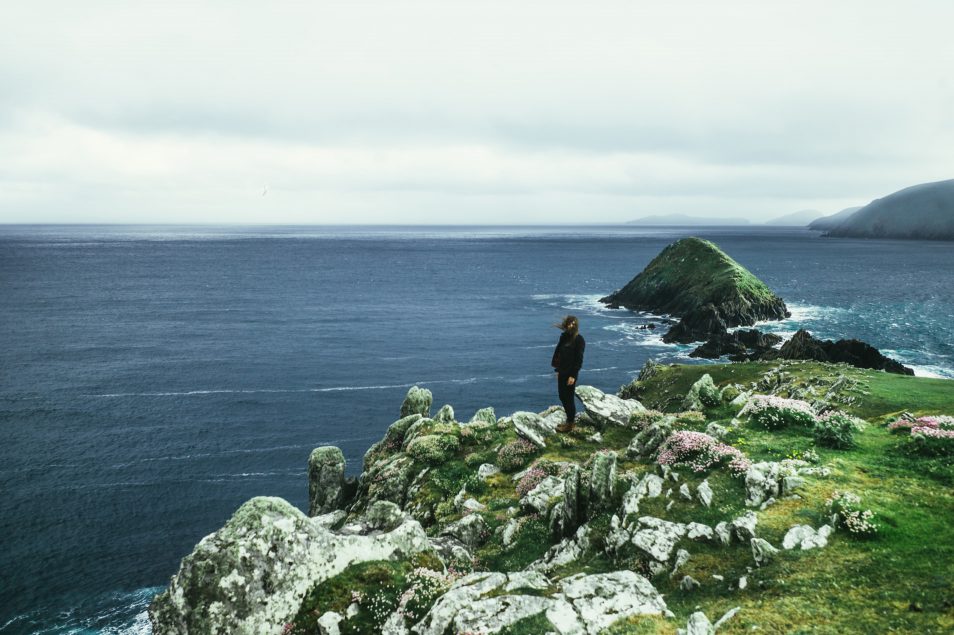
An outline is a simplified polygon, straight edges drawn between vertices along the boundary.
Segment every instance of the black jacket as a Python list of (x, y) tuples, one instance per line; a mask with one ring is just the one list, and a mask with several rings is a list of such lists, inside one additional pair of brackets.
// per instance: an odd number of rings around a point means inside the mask
[(582, 366), (585, 346), (585, 341), (582, 335), (578, 334), (575, 338), (571, 338), (567, 333), (562, 333), (553, 354), (552, 365), (561, 375), (572, 377), (576, 379), (578, 373)]

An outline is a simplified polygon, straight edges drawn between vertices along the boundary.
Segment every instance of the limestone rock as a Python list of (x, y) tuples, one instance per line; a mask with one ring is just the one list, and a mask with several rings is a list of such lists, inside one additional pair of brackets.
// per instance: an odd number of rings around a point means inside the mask
[(407, 558), (430, 547), (427, 538), (417, 521), (408, 520), (392, 531), (371, 536), (341, 536), (313, 521), (282, 499), (258, 497), (242, 505), (224, 527), (203, 539), (191, 554), (185, 557), (167, 589), (154, 598), (149, 610), (153, 631), (157, 635), (218, 632), (251, 635), (278, 633), (298, 612), (302, 598), (316, 584), (342, 572), (348, 566), (365, 561)]
[(374, 464), (369, 471), (365, 472), (360, 478), (358, 488), (358, 495), (352, 507), (354, 511), (359, 511), (363, 508), (378, 500), (388, 500), (403, 508), (414, 471), (414, 461), (404, 453), (398, 453)]
[(629, 570), (623, 570), (610, 573), (588, 575), (578, 574), (563, 580), (561, 592), (553, 597), (565, 599), (571, 603), (578, 614), (587, 634), (596, 634), (602, 632), (618, 620), (637, 615), (654, 615), (667, 614), (668, 610), (663, 598), (647, 579)]
[(546, 438), (555, 434), (555, 426), (552, 426), (536, 413), (520, 411), (511, 414), (511, 420), (517, 433), (535, 445), (540, 448), (546, 448)]
[(470, 549), (477, 547), (485, 542), (489, 534), (487, 523), (480, 514), (475, 513), (466, 516), (448, 525), (441, 530), (440, 535), (454, 537), (460, 541)]
[(473, 558), (467, 546), (455, 537), (447, 535), (430, 538), (430, 545), (443, 563), (448, 566), (456, 562), (471, 562)]
[(313, 450), (308, 460), (309, 482), (309, 517), (327, 513), (339, 508), (344, 502), (344, 483), (345, 459), (343, 454), (339, 448), (332, 446), (322, 446)]
[(320, 616), (317, 621), (319, 635), (340, 635), (339, 623), (345, 618), (337, 612), (329, 611)]
[(668, 562), (673, 549), (678, 541), (687, 534), (687, 525), (666, 521), (658, 518), (646, 516), (639, 518), (637, 529), (632, 533), (631, 543), (638, 549), (659, 562)]
[(736, 537), (742, 542), (746, 542), (755, 537), (755, 528), (757, 524), (757, 515), (753, 512), (749, 511), (733, 520), (730, 525)]
[(732, 529), (728, 522), (721, 521), (714, 528), (714, 534), (723, 545), (727, 546), (731, 543), (732, 535)]
[(494, 573), (473, 573), (459, 579), (445, 594), (438, 598), (430, 610), (423, 619), (412, 627), (412, 632), (416, 635), (442, 635), (451, 625), (458, 612), (465, 606), (479, 599), (483, 594), (488, 593), (502, 586), (507, 580), (506, 574), (493, 572)]
[(586, 385), (579, 385), (576, 390), (576, 394), (584, 404), (587, 413), (599, 424), (606, 425), (630, 426), (630, 418), (633, 413), (645, 411), (645, 407), (638, 401), (629, 399), (622, 399), (614, 395), (605, 393), (594, 387)]
[(696, 493), (701, 503), (707, 507), (711, 506), (713, 496), (713, 492), (709, 484), (707, 478), (698, 485)]
[(455, 419), (455, 414), (453, 408), (449, 404), (445, 404), (433, 418), (434, 421), (442, 423), (452, 423)]
[(484, 423), (495, 424), (497, 421), (493, 407), (486, 407), (475, 412), (475, 413), (470, 420), (469, 423)]
[(686, 629), (677, 629), (678, 635), (715, 635), (715, 629), (703, 612), (697, 611), (692, 614), (688, 620)]
[(722, 617), (718, 619), (714, 625), (714, 628), (717, 629), (721, 627), (725, 623), (739, 612), (740, 607), (735, 607), (725, 613)]
[(687, 525), (687, 537), (692, 540), (712, 540), (714, 536), (714, 531), (712, 527), (700, 523), (692, 522)]
[(560, 535), (570, 535), (582, 525), (585, 519), (585, 502), (581, 494), (582, 480), (580, 467), (575, 464), (571, 464), (564, 475), (563, 484), (563, 504), (561, 508), (562, 520)]
[(783, 539), (782, 546), (785, 550), (790, 550), (796, 547), (805, 550), (826, 547), (828, 538), (832, 531), (832, 526), (825, 524), (817, 530), (807, 525), (796, 525), (790, 528)]
[(708, 407), (718, 406), (721, 401), (720, 391), (715, 385), (711, 376), (707, 372), (692, 385), (683, 402), (683, 409), (701, 411)]
[(690, 576), (686, 575), (681, 580), (679, 586), (681, 590), (686, 592), (694, 590), (700, 587), (700, 583), (696, 580)]
[(432, 394), (430, 390), (424, 388), (420, 388), (415, 385), (409, 389), (403, 402), (401, 407), (400, 414), (402, 418), (414, 414), (419, 414), (424, 417), (430, 417), (430, 410), (433, 400)]
[(689, 488), (688, 484), (684, 483), (680, 486), (679, 491), (680, 495), (687, 500), (692, 500), (693, 498)]
[(486, 480), (500, 472), (499, 468), (492, 464), (488, 463), (484, 463), (479, 466), (477, 474), (481, 480)]
[(588, 504), (589, 513), (592, 515), (593, 510), (603, 509), (608, 506), (614, 494), (617, 468), (617, 456), (615, 452), (598, 452), (593, 456), (593, 460), (590, 477), (590, 494)]
[(683, 549), (679, 549), (676, 554), (676, 556), (673, 568), (670, 574), (670, 577), (674, 577), (676, 573), (690, 558), (690, 553)]
[(774, 555), (778, 553), (778, 549), (773, 546), (765, 540), (758, 538), (752, 538), (750, 543), (753, 557), (757, 565), (761, 566), (769, 561)]
[(670, 416), (662, 418), (646, 427), (635, 436), (627, 448), (627, 456), (630, 458), (645, 458), (651, 456), (668, 437), (672, 434), (675, 418)]
[(564, 481), (558, 478), (551, 476), (547, 476), (523, 497), (520, 501), (521, 506), (525, 508), (532, 509), (545, 516), (554, 502), (556, 498), (563, 495), (564, 487)]
[(575, 562), (591, 548), (590, 537), (592, 532), (588, 526), (584, 525), (579, 528), (574, 536), (564, 539), (549, 549), (544, 556), (527, 567), (529, 570), (547, 573), (557, 568)]

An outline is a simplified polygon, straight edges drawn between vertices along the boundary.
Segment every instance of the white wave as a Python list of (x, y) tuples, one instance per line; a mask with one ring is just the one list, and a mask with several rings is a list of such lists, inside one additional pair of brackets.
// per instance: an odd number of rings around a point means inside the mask
[(216, 389), (181, 391), (143, 392), (92, 394), (84, 394), (83, 397), (100, 398), (145, 397), (190, 396), (217, 394), (265, 394), (338, 392), (408, 388), (415, 385), (422, 386), (437, 384), (470, 384), (482, 379), (477, 377), (469, 377), (460, 379), (434, 380), (424, 380), (410, 383), (383, 385), (351, 386), (344, 386), (313, 388), (265, 389)]

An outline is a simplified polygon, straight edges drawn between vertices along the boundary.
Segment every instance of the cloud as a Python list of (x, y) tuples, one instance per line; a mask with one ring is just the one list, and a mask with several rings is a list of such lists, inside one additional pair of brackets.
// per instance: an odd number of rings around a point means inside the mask
[(0, 221), (183, 220), (266, 222), (454, 222), (621, 221), (646, 213), (674, 212), (768, 218), (806, 206), (833, 212), (917, 182), (950, 178), (947, 163), (954, 127), (947, 114), (954, 107), (953, 54), (945, 32), (954, 8), (946, 2), (917, 2), (888, 8), (859, 2), (782, 4), (738, 2), (455, 3), (115, 3), (30, 3), (11, 8), (0, 34)]

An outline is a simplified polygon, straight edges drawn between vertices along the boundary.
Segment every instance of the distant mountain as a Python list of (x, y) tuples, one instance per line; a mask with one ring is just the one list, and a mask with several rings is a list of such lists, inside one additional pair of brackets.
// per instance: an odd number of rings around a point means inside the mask
[(814, 230), (828, 231), (839, 225), (850, 217), (856, 212), (862, 208), (862, 206), (857, 206), (844, 209), (834, 214), (817, 219), (808, 224), (808, 228)]
[(954, 240), (954, 179), (911, 186), (870, 203), (828, 232), (829, 236), (909, 239)]
[(776, 226), (788, 226), (803, 227), (816, 220), (822, 215), (818, 210), (806, 209), (794, 212), (769, 220), (764, 224)]
[(643, 217), (627, 222), (626, 224), (659, 226), (668, 225), (685, 226), (683, 225), (696, 226), (733, 225), (747, 225), (751, 223), (748, 220), (740, 218), (723, 218), (695, 217), (682, 214), (670, 214), (666, 215), (654, 215)]

